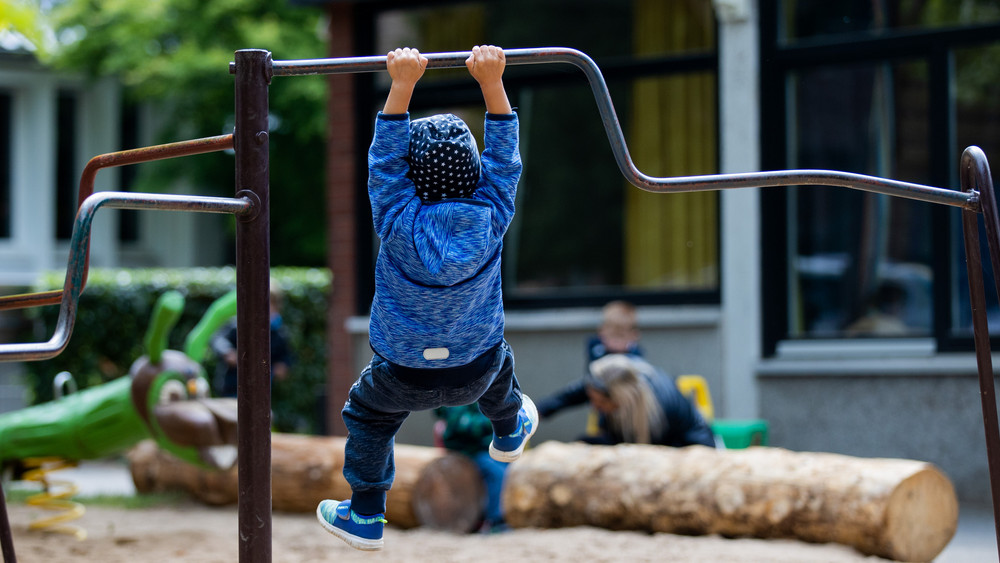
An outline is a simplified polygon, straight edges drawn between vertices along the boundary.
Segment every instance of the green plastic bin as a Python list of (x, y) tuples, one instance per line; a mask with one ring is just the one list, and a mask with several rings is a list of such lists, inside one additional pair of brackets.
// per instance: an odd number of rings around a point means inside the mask
[(768, 442), (768, 424), (766, 420), (758, 419), (737, 420), (733, 419), (722, 419), (711, 422), (711, 427), (714, 434), (722, 439), (726, 449), (741, 449), (755, 445), (766, 446)]

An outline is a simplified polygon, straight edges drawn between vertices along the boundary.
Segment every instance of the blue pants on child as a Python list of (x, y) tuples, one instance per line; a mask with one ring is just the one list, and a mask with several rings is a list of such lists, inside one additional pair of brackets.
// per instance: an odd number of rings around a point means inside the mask
[(518, 412), (521, 405), (521, 392), (514, 373), (514, 358), (510, 346), (504, 341), (484, 358), (486, 369), (481, 375), (470, 374), (471, 379), (441, 385), (441, 380), (424, 382), (409, 377), (401, 379), (389, 362), (376, 353), (351, 389), (342, 415), (349, 434), (345, 448), (344, 476), (352, 489), (351, 509), (358, 514), (384, 514), (386, 493), (394, 479), (393, 445), (395, 435), (410, 412), (446, 406), (461, 406), (478, 401), (480, 409), (491, 421), (498, 436), (516, 431)]
[(493, 526), (503, 523), (504, 519), (501, 503), (502, 488), (506, 470), (510, 464), (493, 459), (487, 450), (478, 453), (472, 458), (480, 472), (486, 488), (486, 501), (484, 509), (484, 520), (486, 524)]

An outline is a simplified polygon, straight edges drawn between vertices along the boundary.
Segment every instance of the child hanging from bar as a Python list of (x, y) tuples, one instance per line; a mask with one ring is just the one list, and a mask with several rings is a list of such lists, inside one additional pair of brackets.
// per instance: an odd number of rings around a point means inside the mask
[(484, 151), (481, 157), (468, 125), (455, 115), (445, 114), (410, 121), (408, 110), (414, 88), (429, 61), (415, 49), (401, 48), (387, 54), (387, 69), (392, 81), (384, 108), (376, 117), (374, 138), (369, 153), (369, 193), (375, 230), (381, 242), (375, 270), (375, 294), (371, 309), (370, 336), (373, 358), (352, 387), (342, 415), (349, 434), (345, 449), (344, 475), (353, 490), (350, 501), (323, 500), (316, 509), (321, 526), (359, 550), (381, 550), (386, 494), (394, 479), (393, 437), (411, 411), (477, 403), (494, 428), (489, 455), (506, 463), (518, 459), (539, 421), (535, 405), (521, 391), (514, 373), (514, 354), (505, 340), (500, 274), (502, 239), (512, 218), (521, 162), (518, 150), (518, 123), (501, 82), (506, 60), (502, 48), (479, 45), (464, 62), (479, 84), (486, 104)]

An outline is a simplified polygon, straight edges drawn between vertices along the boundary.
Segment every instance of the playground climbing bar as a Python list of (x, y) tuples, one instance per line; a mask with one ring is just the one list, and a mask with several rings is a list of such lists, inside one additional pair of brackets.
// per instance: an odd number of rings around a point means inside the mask
[[(93, 193), (97, 172), (101, 169), (205, 153), (209, 152), (232, 149), (233, 134), (226, 135), (134, 149), (95, 156), (87, 164), (81, 176), (77, 201), (82, 206), (84, 201)], [(0, 310), (8, 310), (58, 304), (62, 300), (63, 290), (48, 291), (0, 297)], [(83, 262), (80, 291), (85, 288), (89, 266), (89, 258)], [(85, 247), (89, 257), (89, 239)]]
[[(997, 541), (1000, 546), (1000, 429), (998, 421), (990, 339), (987, 317), (977, 213), (967, 209), (962, 211), (962, 222), (973, 325), (973, 331), (980, 389), (983, 422), (986, 441), (990, 485)], [(960, 162), (960, 177), (961, 189), (966, 193), (979, 193), (981, 198), (981, 209), (997, 294), (1000, 299), (1000, 223), (991, 176), (986, 156), (978, 146), (965, 149)]]
[[(588, 55), (573, 49), (554, 47), (505, 50), (507, 65), (554, 63), (571, 64), (580, 69), (588, 80), (618, 167), (628, 181), (642, 190), (658, 193), (725, 190), (743, 188), (835, 186), (962, 208), (977, 361), (994, 512), (995, 532), (1000, 545), (1000, 443), (988, 327), (986, 318), (981, 259), (979, 255), (978, 215), (983, 214), (994, 272), (1000, 274), (1000, 230), (988, 164), (982, 150), (971, 146), (962, 156), (961, 191), (851, 173), (827, 170), (790, 170), (664, 178), (651, 177), (638, 170), (632, 160), (604, 78), (595, 62)], [(386, 56), (325, 59), (272, 61), (268, 76), (290, 76), (381, 71), (385, 69)], [(470, 52), (426, 53), (429, 68), (461, 68)], [(1000, 275), (996, 275), (997, 290), (1000, 297)]]
[(235, 53), (235, 168), (237, 197), (250, 197), (255, 201), (254, 212), (238, 219), (236, 257), (237, 287), (238, 413), (238, 499), (239, 561), (244, 562), (271, 562), (271, 435), (269, 296), (269, 175), (268, 90), (271, 77), (271, 54), (263, 50), (242, 50)]
[[(618, 167), (629, 182), (643, 190), (657, 193), (670, 192), (710, 191), (741, 188), (818, 185), (843, 187), (947, 205), (978, 210), (978, 201), (975, 194), (858, 174), (826, 170), (794, 170), (665, 178), (651, 177), (638, 170), (631, 158), (607, 85), (599, 68), (589, 56), (575, 49), (557, 47), (541, 48), (509, 49), (504, 51), (507, 65), (554, 63), (570, 64), (580, 69), (588, 79)], [(386, 56), (370, 56), (349, 58), (272, 61), (273, 76), (290, 76), (385, 71)], [(470, 52), (427, 53), (428, 68), (463, 68)]]
[(71, 238), (67, 272), (60, 300), (56, 301), (61, 304), (54, 335), (45, 343), (22, 343), (0, 344), (0, 361), (35, 361), (48, 359), (56, 356), (64, 350), (69, 340), (74, 326), (79, 297), (83, 290), (83, 278), (86, 267), (91, 228), (96, 212), (103, 207), (122, 209), (179, 211), (234, 214), (239, 216), (247, 213), (253, 208), (249, 198), (227, 198), (200, 196), (102, 191), (92, 195), (83, 201), (78, 211)]
[[(86, 279), (91, 221), (98, 208), (170, 210), (234, 214), (237, 219), (236, 242), (238, 350), (238, 437), (239, 561), (264, 563), (271, 561), (271, 476), (269, 318), (269, 172), (268, 91), (272, 77), (384, 71), (386, 56), (274, 61), (267, 50), (238, 50), (228, 70), (235, 75), (235, 132), (231, 135), (104, 155), (88, 166), (81, 181), (81, 203), (74, 227), (65, 285), (61, 292), (0, 298), (0, 310), (51, 303), (62, 304), (55, 335), (46, 343), (0, 344), (0, 361), (30, 361), (54, 357), (65, 348), (73, 328), (78, 300)], [(643, 190), (660, 193), (813, 185), (843, 187), (960, 208), (962, 213), (976, 352), (996, 531), (1000, 542), (1000, 443), (978, 231), (978, 216), (983, 216), (994, 277), (1000, 285), (1000, 227), (989, 168), (982, 150), (970, 146), (961, 157), (961, 191), (831, 170), (793, 170), (665, 178), (650, 177), (637, 169), (631, 159), (608, 89), (599, 68), (586, 54), (569, 48), (506, 49), (507, 65), (564, 63), (576, 66), (587, 76), (618, 167), (629, 182)], [(92, 193), (94, 175), (99, 168), (233, 147), (235, 154), (236, 195), (230, 198), (111, 192)], [(428, 68), (462, 68), (470, 52), (428, 53)], [(0, 541), (5, 561), (15, 561), (5, 502), (0, 494)]]

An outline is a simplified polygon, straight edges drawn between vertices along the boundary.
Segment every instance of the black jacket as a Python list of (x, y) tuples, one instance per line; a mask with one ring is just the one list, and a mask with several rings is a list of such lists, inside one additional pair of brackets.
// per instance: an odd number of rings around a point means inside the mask
[[(711, 429), (699, 412), (686, 397), (682, 395), (670, 377), (659, 372), (654, 376), (647, 378), (663, 409), (665, 420), (665, 428), (654, 442), (659, 445), (678, 447), (694, 444), (699, 444), (714, 447), (715, 441)], [(565, 387), (556, 393), (539, 401), (536, 405), (541, 418), (551, 416), (564, 409), (589, 402), (583, 379)], [(580, 439), (592, 443), (616, 444), (624, 441), (623, 437), (610, 429), (603, 414), (599, 414), (598, 424), (601, 434), (597, 436), (587, 436)]]

